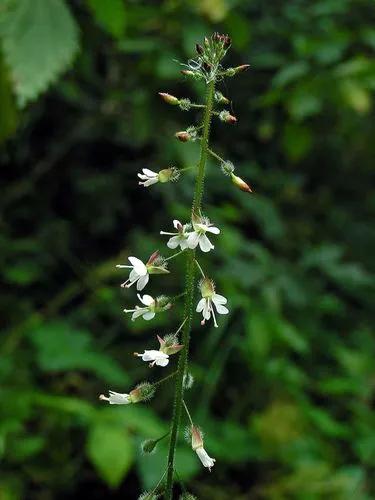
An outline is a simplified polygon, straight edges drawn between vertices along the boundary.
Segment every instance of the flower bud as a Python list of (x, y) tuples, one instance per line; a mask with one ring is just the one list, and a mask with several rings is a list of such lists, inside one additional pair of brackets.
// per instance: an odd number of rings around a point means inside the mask
[(215, 101), (220, 104), (228, 104), (230, 103), (229, 99), (226, 98), (220, 91), (216, 91), (214, 95)]
[(189, 70), (183, 69), (185, 70), (181, 70), (181, 73), (186, 76), (190, 76), (194, 77), (196, 76), (196, 72), (191, 70)]
[(186, 131), (180, 131), (175, 134), (175, 137), (182, 142), (186, 142), (190, 141), (191, 137), (189, 133)]
[(249, 68), (251, 66), (248, 64), (244, 64), (233, 68), (227, 68), (227, 69), (224, 73), (225, 76), (229, 76), (232, 77), (241, 72), (243, 72)]
[(147, 263), (146, 262), (146, 267), (149, 274), (168, 274), (169, 272), (167, 269), (167, 263), (163, 257), (159, 254), (159, 251), (155, 251), (150, 257)]
[(174, 96), (167, 93), (163, 93), (159, 92), (159, 94), (166, 103), (173, 105), (178, 105), (180, 101), (179, 100), (178, 98)]
[(196, 44), (196, 50), (198, 54), (199, 55), (203, 55), (204, 51), (203, 47), (199, 44)]
[(145, 382), (140, 384), (134, 389), (130, 392), (129, 397), (131, 403), (136, 403), (149, 400), (154, 396), (155, 390), (155, 389), (154, 385), (147, 382)]
[(231, 179), (234, 185), (238, 187), (240, 189), (245, 192), (251, 193), (253, 192), (250, 186), (241, 178), (231, 173)]
[(226, 123), (228, 123), (233, 124), (237, 122), (237, 118), (229, 113), (227, 110), (223, 110), (225, 111), (220, 112), (219, 117), (220, 120)]

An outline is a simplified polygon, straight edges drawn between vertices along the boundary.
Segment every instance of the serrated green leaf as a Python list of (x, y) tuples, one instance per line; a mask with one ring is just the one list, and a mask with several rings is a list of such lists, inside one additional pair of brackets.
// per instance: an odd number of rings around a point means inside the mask
[(67, 6), (63, 0), (17, 0), (17, 2), (11, 2), (7, 8), (0, 11), (0, 31), (5, 59), (10, 70), (14, 89), (19, 105), (23, 106), (28, 102), (34, 99), (52, 83), (56, 80), (72, 61), (78, 47), (78, 27)]
[(86, 447), (86, 452), (88, 457), (97, 470), (100, 475), (109, 486), (115, 488), (119, 485), (133, 463), (133, 446), (131, 440), (124, 427), (105, 423), (97, 423), (90, 430)]

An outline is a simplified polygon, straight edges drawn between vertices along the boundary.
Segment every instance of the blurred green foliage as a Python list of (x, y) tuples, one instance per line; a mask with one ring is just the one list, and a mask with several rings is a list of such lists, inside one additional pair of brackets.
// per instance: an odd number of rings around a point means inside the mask
[[(160, 372), (146, 368), (131, 353), (156, 344), (155, 334), (171, 331), (181, 318), (181, 306), (149, 323), (128, 321), (121, 309), (133, 305), (134, 294), (117, 288), (123, 277), (114, 266), (132, 254), (145, 256), (164, 245), (158, 233), (176, 218), (188, 218), (193, 180), (189, 173), (175, 185), (157, 185), (146, 191), (137, 186), (136, 174), (142, 167), (189, 166), (197, 160), (197, 146), (177, 143), (172, 134), (200, 118), (176, 111), (158, 100), (158, 90), (199, 100), (204, 88), (179, 76), (179, 62), (192, 56), (195, 42), (214, 30), (230, 33), (234, 44), (227, 65), (251, 63), (250, 71), (221, 85), (239, 121), (235, 127), (214, 123), (213, 140), (218, 152), (235, 163), (238, 171), (257, 191), (252, 197), (235, 190), (213, 161), (208, 167), (205, 202), (209, 216), (222, 230), (214, 254), (202, 258), (222, 293), (230, 298), (231, 313), (217, 329), (200, 328), (197, 316), (192, 343), (191, 370), (196, 382), (186, 396), (195, 420), (205, 429), (207, 449), (218, 461), (211, 476), (204, 472), (187, 444), (181, 440), (177, 461), (178, 475), (200, 499), (335, 500), (368, 500), (375, 497), (375, 340), (373, 329), (375, 231), (374, 227), (373, 166), (375, 155), (373, 97), (375, 86), (375, 4), (370, 0), (331, 0), (274, 2), (227, 0), (136, 2), (117, 0), (3, 0), (0, 4), (0, 60), (1, 220), (0, 248), (2, 288), (0, 306), (3, 323), (0, 370), (0, 412), (1, 500), (73, 498), (133, 498), (156, 483), (165, 468), (165, 445), (162, 441), (155, 455), (140, 457), (139, 446), (143, 438), (156, 438), (166, 432), (171, 412), (172, 383), (161, 387), (148, 405), (112, 408), (99, 404), (96, 396), (110, 388), (124, 393), (143, 378), (158, 379)], [(153, 279), (150, 292), (180, 293), (183, 262), (173, 262), (171, 275)]]

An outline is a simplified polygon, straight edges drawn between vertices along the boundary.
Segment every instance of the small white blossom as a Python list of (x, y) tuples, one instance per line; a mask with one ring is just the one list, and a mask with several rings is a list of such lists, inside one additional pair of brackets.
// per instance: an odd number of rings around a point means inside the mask
[(214, 466), (216, 459), (209, 457), (209, 456), (206, 451), (203, 447), (200, 447), (195, 450), (204, 467), (208, 468), (210, 472), (212, 470), (210, 469)]
[(172, 249), (176, 249), (179, 245), (182, 251), (189, 247), (187, 241), (190, 233), (187, 231), (192, 227), (188, 224), (183, 225), (179, 220), (173, 220), (173, 226), (178, 230), (175, 233), (169, 232), (160, 231), (160, 234), (172, 236), (167, 242), (167, 246)]
[(138, 283), (136, 284), (137, 290), (141, 291), (145, 287), (149, 280), (149, 275), (147, 267), (141, 260), (132, 256), (128, 258), (128, 259), (132, 265), (131, 266), (127, 265), (116, 265), (117, 268), (127, 268), (131, 269), (128, 280), (124, 282), (121, 286), (127, 288), (131, 287), (134, 283)]
[(155, 365), (163, 367), (167, 366), (169, 362), (169, 358), (168, 354), (166, 354), (160, 351), (156, 350), (145, 350), (143, 354), (134, 353), (137, 355), (135, 356), (141, 357), (143, 361), (150, 362), (151, 367)]
[(208, 252), (212, 249), (214, 249), (214, 247), (206, 235), (206, 231), (213, 234), (219, 234), (220, 230), (211, 223), (208, 218), (198, 217), (194, 217), (192, 222), (194, 231), (190, 233), (187, 240), (187, 244), (190, 249), (194, 249), (199, 245), (200, 249), (204, 252)]
[(111, 404), (129, 404), (132, 402), (129, 394), (123, 393), (125, 394), (115, 392), (113, 391), (109, 391), (109, 397), (104, 396), (106, 395), (101, 394), (99, 397), (100, 400), (108, 401)]
[(149, 169), (143, 167), (142, 171), (143, 173), (137, 173), (138, 177), (144, 182), (139, 182), (139, 185), (143, 185), (145, 187), (151, 186), (159, 181), (159, 174)]
[(216, 293), (214, 284), (209, 278), (204, 278), (200, 284), (200, 289), (202, 297), (199, 301), (196, 308), (196, 312), (202, 312), (203, 318), (201, 324), (204, 325), (206, 320), (210, 320), (212, 314), (214, 322), (214, 326), (218, 327), (216, 320), (215, 311), (215, 307), (218, 314), (228, 314), (229, 310), (223, 305), (227, 303), (227, 299), (223, 296)]
[(216, 460), (210, 457), (209, 456), (203, 446), (203, 437), (202, 433), (199, 428), (192, 424), (190, 431), (191, 437), (191, 441), (192, 449), (196, 452), (204, 467), (208, 468), (210, 472), (214, 465)]
[(152, 320), (155, 316), (155, 300), (151, 296), (146, 294), (141, 297), (138, 293), (137, 295), (138, 299), (144, 304), (144, 307), (135, 306), (135, 309), (124, 309), (124, 312), (128, 313), (132, 313), (132, 321), (141, 316), (146, 320)]
[(165, 260), (160, 256), (158, 251), (155, 251), (150, 257), (147, 263), (145, 264), (139, 259), (135, 257), (129, 257), (128, 259), (132, 265), (118, 265), (115, 267), (122, 268), (126, 268), (131, 269), (128, 280), (124, 282), (121, 286), (127, 288), (131, 287), (134, 283), (138, 283), (136, 284), (137, 290), (141, 291), (145, 287), (149, 280), (149, 274), (166, 274), (170, 272), (167, 269), (167, 264)]

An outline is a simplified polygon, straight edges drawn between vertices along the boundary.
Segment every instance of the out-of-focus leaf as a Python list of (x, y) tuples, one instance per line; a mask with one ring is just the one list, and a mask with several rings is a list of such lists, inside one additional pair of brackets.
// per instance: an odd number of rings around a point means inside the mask
[(303, 61), (298, 61), (293, 63), (287, 64), (280, 70), (272, 80), (272, 84), (276, 87), (283, 87), (288, 84), (298, 79), (307, 74), (309, 70), (309, 66), (307, 62)]
[(125, 5), (123, 0), (107, 0), (103, 2), (102, 0), (86, 0), (89, 7), (98, 23), (102, 27), (115, 37), (120, 37), (124, 34), (126, 23), (126, 12)]
[(118, 426), (102, 423), (99, 421), (90, 429), (86, 446), (86, 452), (89, 459), (97, 470), (99, 474), (108, 485), (113, 488), (118, 487), (126, 475), (133, 462), (133, 445), (130, 437), (123, 426)]
[(56, 372), (71, 370), (86, 370), (97, 375), (110, 383), (121, 384), (126, 383), (127, 379), (125, 374), (115, 361), (103, 353), (95, 350), (90, 335), (87, 331), (76, 329), (63, 322), (53, 322), (40, 325), (29, 333), (29, 337), (36, 349), (37, 353), (37, 361), (39, 366), (43, 371)]
[(18, 120), (18, 115), (11, 89), (9, 76), (6, 70), (1, 52), (0, 53), (0, 104), (1, 108), (0, 119), (0, 144), (6, 139), (13, 134), (16, 128)]
[(21, 106), (34, 99), (59, 77), (58, 76), (70, 65), (78, 48), (78, 28), (64, 0), (18, 0), (15, 2), (11, 2), (4, 8), (0, 10), (0, 35), (2, 39), (4, 56), (11, 73), (12, 80), (18, 101)]

